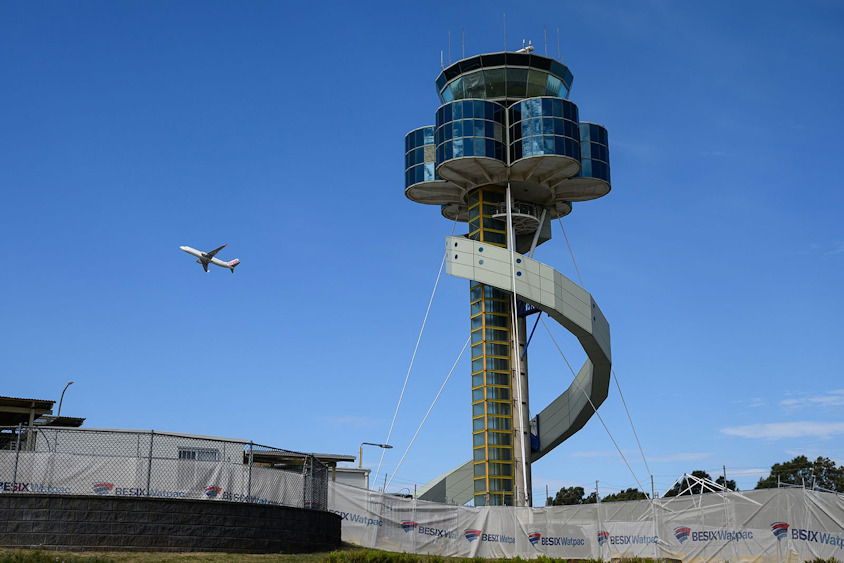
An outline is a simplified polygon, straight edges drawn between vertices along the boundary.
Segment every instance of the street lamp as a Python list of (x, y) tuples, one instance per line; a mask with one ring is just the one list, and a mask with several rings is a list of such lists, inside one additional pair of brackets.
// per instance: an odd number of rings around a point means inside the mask
[(362, 442), (359, 449), (359, 469), (362, 469), (362, 462), (363, 446), (366, 445), (372, 446), (379, 447), (383, 449), (392, 449), (393, 445), (376, 443)]
[(60, 400), (59, 402), (58, 411), (56, 416), (59, 417), (61, 412), (63, 398), (66, 391), (69, 386), (75, 382), (73, 381), (69, 381), (65, 386), (61, 394)]

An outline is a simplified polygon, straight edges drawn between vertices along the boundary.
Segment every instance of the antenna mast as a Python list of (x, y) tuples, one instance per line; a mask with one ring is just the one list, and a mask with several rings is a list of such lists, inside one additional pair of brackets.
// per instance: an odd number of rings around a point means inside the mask
[(559, 27), (556, 28), (557, 46), (557, 59), (559, 60), (561, 59), (560, 48), (560, 40)]

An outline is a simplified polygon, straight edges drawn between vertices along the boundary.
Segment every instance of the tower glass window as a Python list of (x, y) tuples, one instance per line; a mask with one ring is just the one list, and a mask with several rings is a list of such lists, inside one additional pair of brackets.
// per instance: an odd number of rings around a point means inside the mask
[(579, 177), (587, 177), (598, 178), (609, 183), (610, 179), (608, 137), (606, 129), (599, 125), (591, 123), (580, 123), (579, 127), (580, 131), (581, 161), (582, 166)]
[(581, 129), (578, 123), (578, 107), (570, 101), (557, 98), (540, 97), (522, 100), (512, 105), (508, 110), (510, 129), (510, 161), (514, 162), (522, 158), (545, 155), (556, 155), (569, 157), (580, 161), (581, 149), (580, 138)]
[(546, 57), (533, 54), (496, 53), (467, 58), (444, 69), (436, 81), (436, 87), (443, 103), (466, 98), (482, 98), (510, 103), (525, 97), (540, 96), (567, 97), (573, 80), (573, 75), (566, 66)]
[(437, 124), (434, 133), (436, 165), (451, 159), (465, 157), (483, 157), (503, 161), (505, 157), (504, 120), (504, 108), (498, 104), (481, 100), (462, 100), (443, 105), (437, 112), (436, 117)]
[(436, 153), (434, 142), (434, 126), (426, 126), (410, 132), (405, 136), (405, 187), (424, 182), (430, 182), (441, 179), (436, 175), (435, 167)]

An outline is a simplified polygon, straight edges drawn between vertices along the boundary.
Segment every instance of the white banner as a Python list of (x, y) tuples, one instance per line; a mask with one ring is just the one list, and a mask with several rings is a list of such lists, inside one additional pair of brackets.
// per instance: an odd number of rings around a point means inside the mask
[(253, 466), (250, 479), (248, 465), (227, 461), (202, 461), (153, 457), (151, 465), (146, 457), (101, 456), (31, 451), (0, 451), (0, 493), (36, 493), (171, 498), (181, 498), (276, 504), (304, 507), (305, 476), (299, 473), (263, 467)]
[(342, 539), (357, 545), (391, 551), (466, 557), (540, 557), (614, 559), (618, 558), (645, 557), (709, 561), (799, 562), (817, 557), (844, 560), (844, 495), (797, 489), (771, 489), (728, 494), (712, 493), (646, 501), (611, 502), (598, 504), (536, 508), (450, 506), (377, 493), (332, 482), (329, 489), (329, 509), (342, 517)]

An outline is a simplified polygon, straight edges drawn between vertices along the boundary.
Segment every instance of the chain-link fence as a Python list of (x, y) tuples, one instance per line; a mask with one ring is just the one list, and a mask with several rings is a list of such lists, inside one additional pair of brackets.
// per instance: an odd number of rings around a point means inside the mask
[(313, 455), (241, 441), (150, 431), (130, 431), (28, 426), (19, 425), (15, 427), (0, 427), (0, 492), (35, 493), (201, 499), (283, 505), (322, 510), (326, 510), (329, 469)]

